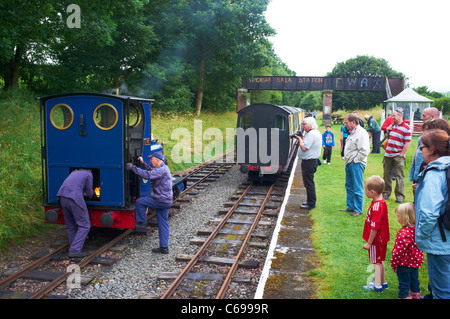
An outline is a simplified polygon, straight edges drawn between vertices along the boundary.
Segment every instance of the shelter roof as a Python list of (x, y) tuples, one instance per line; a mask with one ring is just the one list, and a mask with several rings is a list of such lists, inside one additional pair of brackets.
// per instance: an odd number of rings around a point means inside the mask
[(386, 102), (418, 102), (429, 103), (434, 101), (421, 95), (416, 92), (412, 89), (411, 88), (407, 88), (397, 95), (385, 101)]

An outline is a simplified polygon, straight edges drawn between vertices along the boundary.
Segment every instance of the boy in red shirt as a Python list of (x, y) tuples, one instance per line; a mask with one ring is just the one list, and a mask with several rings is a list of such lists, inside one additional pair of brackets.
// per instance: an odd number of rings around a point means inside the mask
[(378, 292), (383, 292), (383, 288), (387, 290), (388, 286), (385, 280), (385, 268), (384, 261), (386, 257), (387, 245), (390, 239), (389, 231), (388, 212), (387, 206), (382, 194), (384, 187), (384, 179), (379, 176), (372, 176), (365, 180), (365, 193), (367, 197), (372, 199), (367, 215), (364, 226), (363, 234), (363, 238), (366, 242), (363, 248), (369, 251), (369, 262), (374, 265), (375, 281), (370, 283), (366, 286), (362, 286), (366, 289)]

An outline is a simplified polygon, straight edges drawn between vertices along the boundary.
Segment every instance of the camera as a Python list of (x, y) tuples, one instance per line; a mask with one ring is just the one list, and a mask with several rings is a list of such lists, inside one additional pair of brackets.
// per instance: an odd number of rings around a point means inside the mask
[(289, 135), (290, 138), (295, 138), (293, 137), (298, 136), (302, 138), (303, 136), (303, 134), (301, 130), (298, 130), (296, 133), (292, 134)]

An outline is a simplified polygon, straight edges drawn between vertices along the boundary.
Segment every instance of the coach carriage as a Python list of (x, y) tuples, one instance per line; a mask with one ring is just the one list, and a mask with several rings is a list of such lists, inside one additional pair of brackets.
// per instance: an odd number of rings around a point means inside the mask
[(281, 106), (269, 104), (254, 104), (241, 109), (238, 113), (236, 141), (237, 159), (241, 172), (248, 174), (250, 180), (258, 180), (262, 181), (273, 180), (281, 173), (286, 171), (292, 158), (295, 154), (297, 140), (289, 137), (299, 131), (301, 122), (304, 116), (303, 110), (298, 108), (287, 106)]

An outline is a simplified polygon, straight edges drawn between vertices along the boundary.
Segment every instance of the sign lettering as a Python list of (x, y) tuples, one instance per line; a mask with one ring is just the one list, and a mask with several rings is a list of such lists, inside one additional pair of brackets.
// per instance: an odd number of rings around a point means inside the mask
[[(385, 92), (386, 88), (386, 77), (317, 77), (295, 76), (255, 76), (249, 79), (242, 79), (242, 87), (249, 90), (291, 90), (295, 91), (308, 90), (323, 90), (346, 91), (372, 91)], [(400, 79), (393, 79), (393, 81), (390, 80), (391, 89), (403, 89), (401, 88), (393, 88), (392, 83), (401, 83), (404, 81), (395, 81)]]

